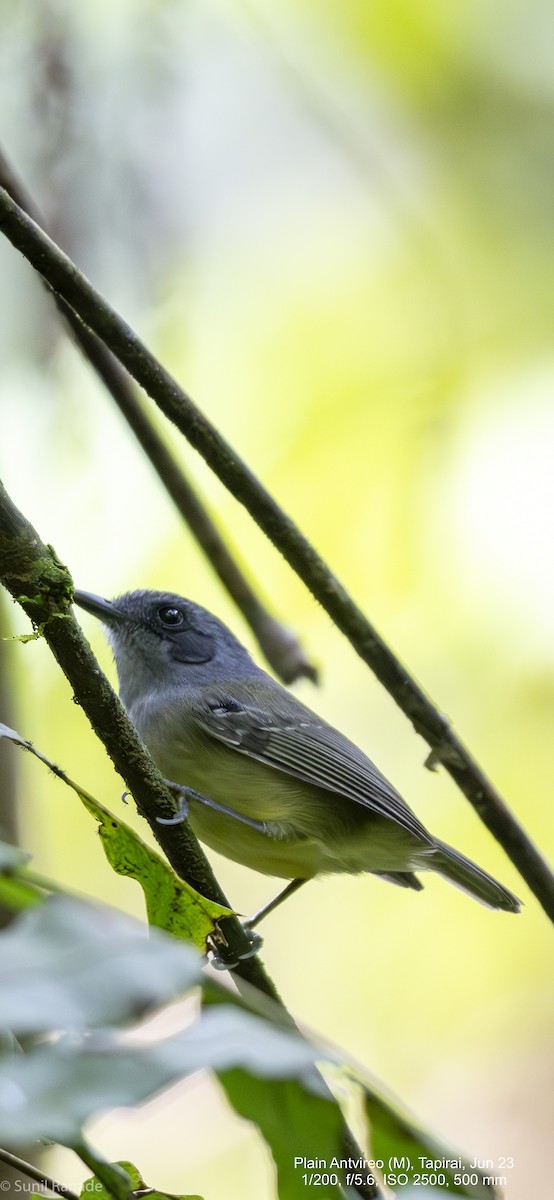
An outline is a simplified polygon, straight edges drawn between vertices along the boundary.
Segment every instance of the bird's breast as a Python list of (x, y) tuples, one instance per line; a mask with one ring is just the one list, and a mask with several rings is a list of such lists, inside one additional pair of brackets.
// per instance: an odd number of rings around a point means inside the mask
[(267, 833), (260, 832), (232, 817), (218, 812), (199, 802), (191, 801), (189, 809), (190, 824), (199, 839), (218, 852), (263, 873), (285, 878), (304, 877), (309, 878), (323, 870), (324, 851), (318, 835), (318, 814), (310, 811), (310, 789), (300, 782), (210, 738), (199, 723), (174, 707), (149, 704), (144, 698), (131, 707), (128, 713), (165, 778), (193, 789), (237, 813), (267, 824)]

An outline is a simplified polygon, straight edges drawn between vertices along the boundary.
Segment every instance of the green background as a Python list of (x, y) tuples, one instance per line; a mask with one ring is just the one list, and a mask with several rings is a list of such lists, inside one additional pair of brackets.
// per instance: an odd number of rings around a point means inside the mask
[[(542, 0), (280, 3), (30, 3), (1, 3), (0, 87), (3, 143), (49, 219), (56, 238), (151, 346), (297, 521), (466, 741), (535, 841), (552, 849), (554, 652), (553, 291), (553, 14)], [(553, 997), (546, 917), (449, 778), (423, 770), (426, 747), (307, 592), (205, 466), (166, 430), (274, 609), (294, 626), (322, 671), (322, 687), (301, 683), (296, 693), (366, 749), (433, 831), (467, 853), (523, 898), (522, 917), (491, 913), (434, 876), (419, 897), (371, 878), (329, 879), (311, 884), (266, 922), (266, 964), (297, 1017), (370, 1068), (420, 1119), (467, 1153), (495, 1161), (513, 1155), (506, 1200), (541, 1194), (546, 1171), (549, 1012)], [(109, 596), (136, 586), (170, 587), (214, 609), (252, 647), (249, 634), (105, 396), (68, 343), (35, 280), (10, 247), (0, 245), (3, 317), (0, 332), (1, 474), (14, 499), (71, 568), (79, 587)], [(271, 1167), (247, 1126), (229, 1113), (215, 1084), (198, 1078), (142, 1110), (99, 1119), (90, 1133), (106, 1156), (131, 1159), (157, 1187), (233, 1197), (270, 1194)], [(116, 812), (121, 787), (42, 643), (3, 644), (16, 687), (15, 714), (1, 714)], [(40, 870), (139, 914), (144, 910), (137, 885), (111, 875), (86, 814), (72, 795), (30, 759), (21, 764), (21, 836)], [(213, 857), (231, 903), (246, 914), (272, 895), (272, 881)], [(56, 1157), (50, 1169), (71, 1185), (81, 1180), (71, 1156)], [(103, 664), (112, 673), (109, 652), (93, 619), (82, 619)], [(27, 630), (23, 616), (9, 606), (11, 632)]]

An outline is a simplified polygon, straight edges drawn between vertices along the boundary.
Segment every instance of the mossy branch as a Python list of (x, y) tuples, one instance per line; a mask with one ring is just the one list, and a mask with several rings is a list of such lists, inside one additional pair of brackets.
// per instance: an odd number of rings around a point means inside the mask
[[(176, 873), (205, 898), (227, 906), (228, 902), (198, 842), (186, 822), (168, 826), (161, 825), (157, 818), (174, 816), (174, 802), (159, 771), (151, 759), (119, 700), (99, 666), (71, 611), (73, 584), (69, 571), (59, 560), (51, 547), (44, 544), (31, 524), (18, 510), (0, 481), (0, 581), (20, 604), (35, 626), (40, 628), (43, 636), (73, 689), (75, 700), (82, 708), (132, 795), (139, 811), (147, 820), (154, 835)], [(240, 990), (243, 980), (277, 1003), (287, 1024), (295, 1025), (258, 956), (240, 961), (232, 971)], [(223, 922), (230, 955), (239, 955), (249, 950), (250, 944), (241, 923), (233, 916)], [(345, 1123), (343, 1135), (345, 1154), (357, 1158), (361, 1152)], [(361, 1186), (355, 1189), (364, 1200), (379, 1200), (381, 1192), (377, 1184)]]
[[(60, 562), (52, 548), (44, 544), (35, 529), (18, 510), (0, 482), (0, 580), (22, 607), (35, 627), (39, 629), (72, 687), (75, 700), (82, 708), (125, 783), (176, 873), (202, 895), (224, 905), (228, 903), (197, 840), (186, 823), (168, 827), (160, 824), (157, 817), (171, 818), (174, 814), (174, 801), (115, 693), (100, 668), (71, 610), (73, 583), (68, 569)], [(236, 968), (237, 974), (274, 998), (276, 991), (257, 959), (247, 959)], [(249, 943), (240, 922), (234, 917), (225, 920), (225, 934), (236, 954), (247, 952)]]

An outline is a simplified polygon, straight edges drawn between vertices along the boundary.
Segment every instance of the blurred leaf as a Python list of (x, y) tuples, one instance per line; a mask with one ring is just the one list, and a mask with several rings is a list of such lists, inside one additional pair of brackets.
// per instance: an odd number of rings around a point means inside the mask
[[(230, 1102), (236, 1112), (256, 1125), (270, 1150), (277, 1170), (279, 1200), (305, 1200), (308, 1190), (303, 1177), (306, 1168), (295, 1166), (295, 1158), (321, 1159), (328, 1167), (334, 1157), (340, 1158), (344, 1154), (343, 1141), (344, 1126), (339, 1106), (329, 1098), (315, 1094), (296, 1079), (279, 1080), (254, 1078), (240, 1069), (219, 1073), (220, 1080)], [(340, 1186), (330, 1184), (317, 1190), (318, 1195), (342, 1197), (344, 1193)]]
[[(68, 1035), (55, 1042), (43, 1043), (20, 1055), (0, 1060), (0, 1140), (10, 1140), (16, 1144), (45, 1137), (72, 1147), (79, 1139), (81, 1127), (93, 1115), (106, 1109), (137, 1104), (189, 1074), (206, 1067), (219, 1071), (239, 1066), (255, 1077), (266, 1077), (272, 1080), (297, 1079), (300, 1088), (306, 1071), (313, 1066), (315, 1051), (300, 1035), (275, 1028), (265, 1021), (233, 1006), (220, 1006), (205, 1011), (192, 1026), (174, 1036), (152, 1043), (132, 1043), (112, 1031)], [(293, 1131), (289, 1126), (289, 1147)]]
[(12, 912), (16, 913), (35, 905), (42, 903), (45, 895), (35, 886), (18, 875), (7, 874), (1, 873), (0, 878), (0, 904)]
[[(113, 1195), (107, 1188), (101, 1178), (96, 1174), (87, 1178), (83, 1183), (80, 1195), (81, 1198), (88, 1197), (91, 1192), (100, 1200), (113, 1200)], [(109, 1168), (119, 1168), (126, 1173), (129, 1178), (133, 1191), (139, 1190), (146, 1190), (147, 1186), (144, 1182), (138, 1169), (132, 1164), (126, 1161), (117, 1161), (119, 1162), (107, 1164)], [(93, 1165), (89, 1161), (87, 1165)]]
[(104, 1200), (132, 1200), (134, 1192), (138, 1189), (144, 1190), (146, 1187), (137, 1169), (127, 1162), (110, 1162), (100, 1157), (84, 1142), (80, 1141), (75, 1144), (73, 1148), (85, 1164), (90, 1168), (96, 1168), (95, 1174), (84, 1182), (81, 1192), (81, 1197), (91, 1193), (98, 1195)]
[[(445, 1187), (452, 1193), (481, 1200), (489, 1200), (497, 1194), (494, 1188), (482, 1181), (482, 1172), (468, 1166), (457, 1151), (444, 1145), (399, 1112), (379, 1094), (363, 1085), (365, 1095), (365, 1107), (371, 1128), (371, 1145), (374, 1158), (381, 1158), (388, 1164), (392, 1158), (409, 1160), (397, 1169), (406, 1173), (412, 1182), (414, 1174), (429, 1172), (446, 1175)], [(455, 1182), (455, 1175), (462, 1173), (477, 1174), (481, 1181), (475, 1185), (465, 1185)], [(419, 1161), (421, 1156), (427, 1160), (434, 1160), (442, 1164), (436, 1167), (427, 1167)], [(443, 1164), (454, 1161), (461, 1163), (459, 1167), (449, 1167)], [(442, 1189), (428, 1188), (433, 1195), (442, 1194)], [(405, 1185), (399, 1189), (401, 1194), (405, 1198)], [(418, 1185), (416, 1193), (421, 1194), (422, 1190)]]
[[(0, 936), (0, 1026), (21, 1034), (69, 1031), (65, 1037), (30, 1047), (26, 1054), (0, 1053), (0, 1138), (18, 1144), (44, 1137), (73, 1146), (85, 1121), (103, 1109), (139, 1103), (188, 1074), (205, 1067), (217, 1071), (234, 1110), (256, 1124), (272, 1152), (278, 1175), (281, 1200), (294, 1200), (306, 1191), (301, 1169), (294, 1169), (295, 1155), (330, 1163), (341, 1156), (341, 1119), (339, 1107), (321, 1091), (322, 1084), (314, 1069), (315, 1060), (327, 1057), (292, 1030), (281, 1028), (241, 1008), (241, 999), (210, 1005), (192, 1026), (172, 1037), (153, 1043), (134, 1044), (111, 1028), (93, 1032), (101, 1026), (125, 1023), (200, 982), (200, 956), (181, 942), (153, 929), (148, 939), (139, 925), (124, 915), (63, 897), (48, 897), (43, 904), (20, 917)], [(408, 1175), (421, 1168), (419, 1156), (443, 1161), (460, 1157), (411, 1122), (362, 1081), (375, 1158), (409, 1158)], [(481, 1200), (495, 1193), (484, 1184), (466, 1187), (454, 1184), (454, 1170), (442, 1166), (451, 1192)], [(211, 980), (208, 987), (224, 997), (224, 988)], [(294, 1152), (291, 1157), (291, 1130), (294, 1134)]]
[[(134, 1165), (126, 1161), (120, 1161), (114, 1165), (121, 1167), (129, 1176), (133, 1186), (133, 1191), (147, 1192), (147, 1200), (203, 1200), (196, 1194), (171, 1194), (149, 1188), (142, 1178), (140, 1173)], [(80, 1195), (80, 1200), (90, 1200), (91, 1191), (97, 1200), (114, 1200), (110, 1194), (95, 1174), (84, 1181)]]
[(122, 1022), (164, 1002), (198, 982), (201, 968), (200, 959), (192, 949), (160, 933), (148, 938), (139, 924), (128, 917), (107, 908), (97, 907), (63, 897), (48, 897), (44, 903), (16, 919), (0, 936), (0, 1024), (19, 1033), (97, 1026), (112, 1022)]
[[(44, 898), (43, 894), (34, 884), (19, 873), (19, 868), (24, 867), (29, 860), (31, 856), (18, 848), (0, 841), (0, 903), (10, 910), (16, 912), (35, 904), (42, 902)], [(6, 728), (0, 725), (0, 736), (2, 736), (1, 729)]]
[(129, 1177), (135, 1190), (139, 1189), (143, 1190), (147, 1187), (138, 1169), (132, 1164), (126, 1161), (118, 1161), (117, 1163), (113, 1164), (123, 1169)]
[[(442, 1188), (430, 1186), (425, 1186), (421, 1187), (418, 1185), (414, 1187), (402, 1187), (400, 1194), (403, 1200), (421, 1200), (422, 1196), (424, 1200), (427, 1196), (433, 1200), (441, 1200), (441, 1198), (447, 1199), (450, 1193)], [(494, 1194), (489, 1192), (489, 1195)]]
[(232, 910), (202, 897), (190, 885), (179, 879), (169, 866), (124, 822), (113, 816), (110, 812), (16, 731), (0, 723), (0, 737), (6, 738), (31, 753), (47, 766), (68, 786), (76, 792), (85, 807), (98, 823), (103, 847), (109, 863), (118, 874), (130, 876), (139, 882), (144, 892), (149, 923), (196, 945), (204, 952), (207, 938), (213, 932), (218, 919), (232, 915)]
[(149, 1190), (145, 1200), (203, 1200), (203, 1198), (197, 1194), (175, 1194), (163, 1192), (156, 1190)]
[[(0, 873), (10, 872), (28, 862), (31, 856), (17, 847), (10, 844), (0, 841)], [(2, 736), (1, 730), (0, 726), (0, 736)]]

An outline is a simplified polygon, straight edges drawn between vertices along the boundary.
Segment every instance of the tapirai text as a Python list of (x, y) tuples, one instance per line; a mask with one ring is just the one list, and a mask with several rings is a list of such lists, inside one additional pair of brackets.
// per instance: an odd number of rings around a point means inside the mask
[(455, 1158), (431, 1159), (424, 1156), (418, 1156), (420, 1165), (424, 1170), (462, 1170), (462, 1159)]

